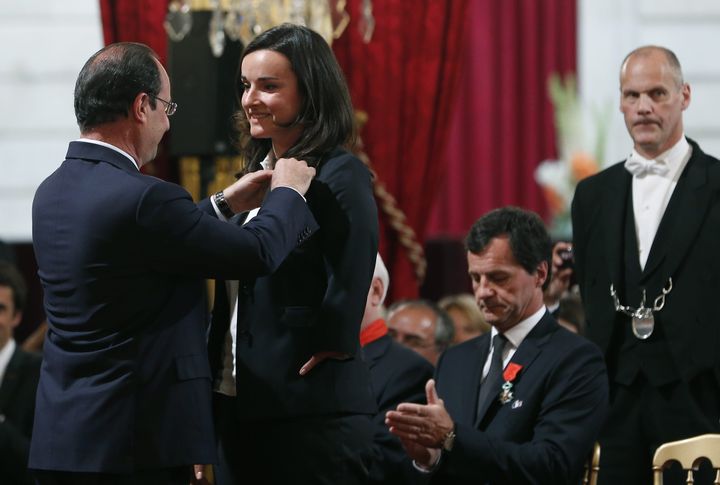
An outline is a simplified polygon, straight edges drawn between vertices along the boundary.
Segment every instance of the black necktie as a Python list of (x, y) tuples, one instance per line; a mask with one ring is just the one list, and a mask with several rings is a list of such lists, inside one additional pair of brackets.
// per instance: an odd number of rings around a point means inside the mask
[(481, 411), (484, 407), (483, 405), (488, 398), (492, 398), (498, 394), (499, 390), (496, 385), (499, 378), (503, 370), (503, 351), (508, 339), (499, 333), (493, 339), (493, 350), (489, 372), (480, 387), (477, 409), (477, 422), (481, 420), (482, 416), (480, 416)]

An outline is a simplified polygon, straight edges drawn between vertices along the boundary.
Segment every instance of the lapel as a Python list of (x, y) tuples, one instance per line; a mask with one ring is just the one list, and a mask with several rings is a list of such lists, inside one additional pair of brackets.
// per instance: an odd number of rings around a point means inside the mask
[(20, 370), (22, 367), (22, 356), (17, 348), (16, 348), (8, 364), (2, 383), (0, 386), (0, 413), (2, 415), (10, 401), (10, 398), (16, 394), (22, 378)]
[[(521, 381), (522, 377), (528, 370), (541, 352), (543, 346), (553, 331), (557, 329), (557, 324), (547, 310), (543, 317), (524, 339), (509, 362), (521, 365), (522, 369), (514, 381), (515, 385)], [(496, 382), (492, 383), (493, 389), (497, 389), (497, 392), (491, 393), (492, 399), (487, 399), (478, 413), (478, 422), (476, 422), (476, 427), (485, 428), (487, 419), (490, 415), (488, 411), (502, 405), (497, 398), (499, 396), (503, 382), (502, 376)]]
[(646, 266), (641, 279), (641, 283), (646, 281), (659, 270), (659, 278), (653, 278), (654, 283), (659, 286), (650, 291), (655, 294), (675, 272), (687, 253), (705, 219), (713, 195), (717, 189), (717, 184), (710, 183), (709, 173), (710, 165), (708, 158), (694, 141), (687, 139), (692, 147), (692, 155), (685, 168), (671, 197), (653, 242)]
[[(618, 171), (618, 175), (609, 177), (604, 201), (597, 201), (606, 208), (602, 213), (603, 218), (601, 222), (605, 239), (605, 245), (607, 257), (608, 270), (610, 274), (610, 281), (617, 287), (623, 279), (623, 260), (624, 222), (626, 209), (631, 190), (632, 175), (625, 169), (623, 162), (609, 169)], [(609, 289), (602, 289), (602, 291), (609, 291)]]
[(476, 350), (471, 355), (475, 358), (474, 362), (468, 362), (468, 369), (475, 369), (470, 377), (471, 381), (469, 389), (472, 389), (472, 397), (469, 399), (465, 408), (465, 418), (467, 423), (473, 423), (477, 426), (476, 420), (478, 407), (479, 391), (481, 384), (483, 368), (488, 356), (490, 348), (491, 332), (488, 331), (479, 338), (476, 342)]

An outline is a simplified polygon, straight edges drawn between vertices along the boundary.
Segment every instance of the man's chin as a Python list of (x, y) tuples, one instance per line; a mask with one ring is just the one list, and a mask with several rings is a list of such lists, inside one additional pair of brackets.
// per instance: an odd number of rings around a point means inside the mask
[(499, 315), (493, 313), (483, 312), (483, 315), (485, 322), (494, 327), (499, 323), (503, 321), (504, 319)]
[(637, 144), (651, 144), (656, 143), (659, 135), (659, 129), (657, 125), (637, 125), (632, 131), (633, 138)]

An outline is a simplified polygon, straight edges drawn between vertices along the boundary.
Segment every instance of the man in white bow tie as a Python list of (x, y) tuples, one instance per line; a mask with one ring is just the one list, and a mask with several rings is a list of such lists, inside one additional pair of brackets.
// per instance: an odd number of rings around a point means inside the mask
[[(690, 105), (691, 91), (683, 76), (679, 61), (672, 51), (659, 46), (645, 46), (632, 51), (623, 61), (620, 74), (621, 110), (634, 145), (629, 158), (581, 182), (576, 189), (572, 212), (576, 269), (586, 315), (587, 335), (603, 349), (610, 373), (611, 409), (600, 438), (601, 447), (600, 484), (651, 484), (651, 456), (661, 443), (700, 434), (720, 432), (720, 359), (715, 358), (720, 344), (720, 307), (716, 303), (720, 281), (720, 267), (717, 251), (720, 246), (720, 161), (703, 153), (697, 144), (684, 136), (683, 111)], [(674, 477), (668, 475), (665, 483), (673, 483)]]

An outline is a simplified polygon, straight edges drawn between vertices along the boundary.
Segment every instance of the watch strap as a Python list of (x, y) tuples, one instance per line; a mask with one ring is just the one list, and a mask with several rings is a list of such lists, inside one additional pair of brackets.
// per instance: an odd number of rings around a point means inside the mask
[(219, 191), (213, 195), (214, 201), (218, 209), (223, 216), (228, 219), (232, 218), (235, 215), (224, 196), (224, 191)]

